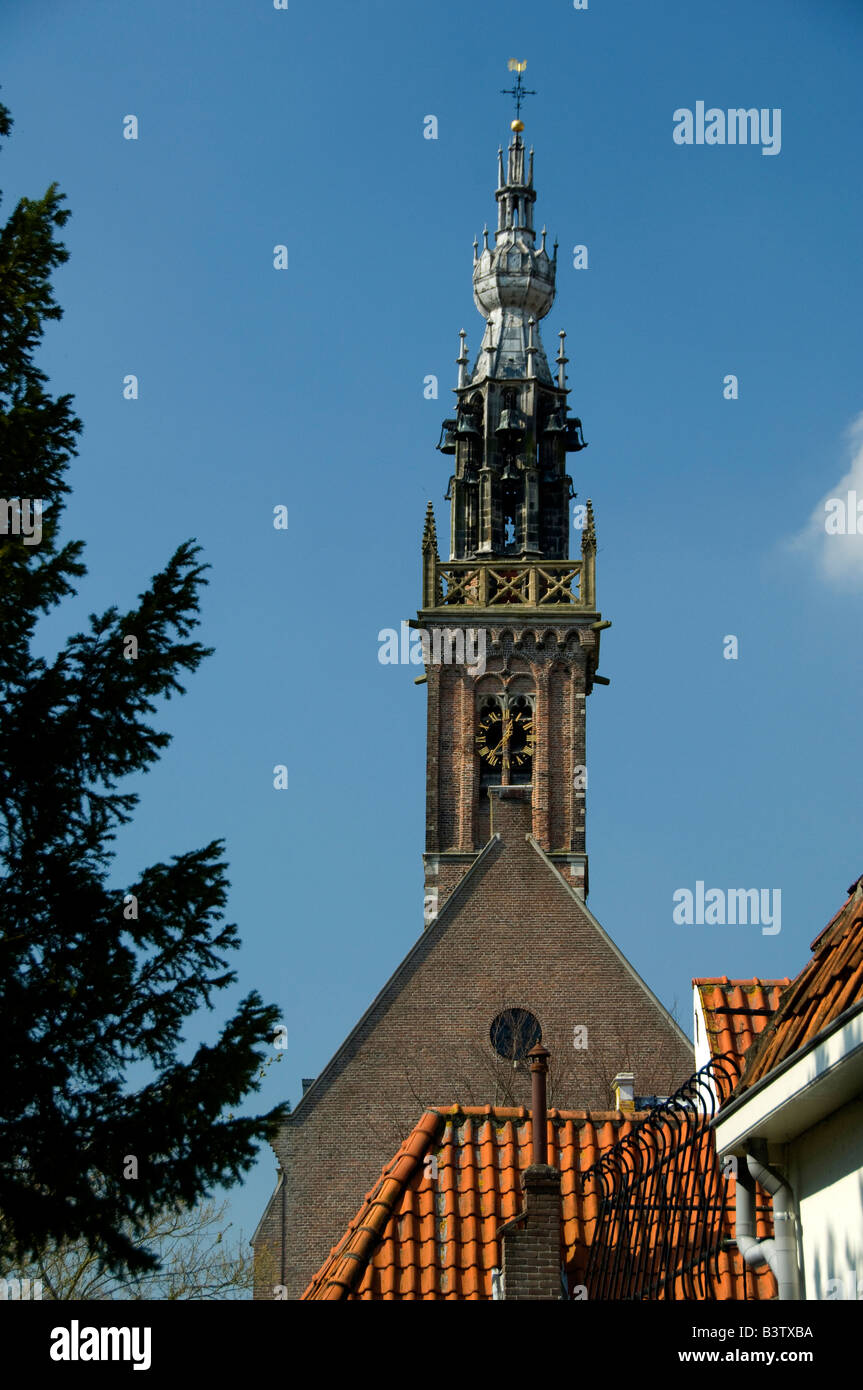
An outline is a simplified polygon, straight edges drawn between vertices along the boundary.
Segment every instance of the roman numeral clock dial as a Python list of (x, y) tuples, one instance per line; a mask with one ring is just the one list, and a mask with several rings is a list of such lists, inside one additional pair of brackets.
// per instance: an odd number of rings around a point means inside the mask
[(489, 767), (501, 771), (503, 781), (507, 783), (511, 769), (527, 767), (532, 756), (534, 744), (533, 720), (531, 716), (521, 711), (490, 710), (480, 720), (476, 741), (477, 754)]

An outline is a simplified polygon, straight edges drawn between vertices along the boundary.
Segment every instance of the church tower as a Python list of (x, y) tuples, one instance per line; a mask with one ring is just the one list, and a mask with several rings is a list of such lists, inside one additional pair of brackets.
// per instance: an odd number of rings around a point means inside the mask
[(453, 416), (444, 422), (439, 448), (451, 461), (449, 558), (441, 559), (431, 503), (422, 540), (422, 601), (414, 625), (422, 639), (427, 689), (427, 750), (424, 926), (416, 908), (406, 919), (407, 953), (333, 1056), (303, 1087), (303, 1094), (272, 1143), (278, 1162), (278, 1184), (255, 1234), (256, 1298), (299, 1298), (351, 1221), (380, 1172), (429, 1107), (531, 1104), (527, 1051), (540, 1040), (550, 1050), (549, 1103), (557, 1108), (589, 1109), (599, 1128), (623, 1081), (641, 1097), (669, 1094), (693, 1072), (693, 1048), (685, 1034), (587, 907), (585, 702), (596, 682), (601, 621), (595, 599), (595, 530), (590, 502), (579, 503), (566, 467), (585, 447), (580, 421), (569, 411), (563, 334), (552, 373), (539, 330), (554, 301), (556, 256), (534, 229), (533, 154), (526, 151), (517, 119), (505, 163), (498, 153), (497, 230), (474, 247), (473, 288), (486, 327), (471, 370), (462, 334)]
[[(425, 883), (426, 924), (431, 922), (491, 834), (496, 788), (529, 787), (533, 837), (583, 897), (588, 887), (585, 841), (585, 701), (597, 678), (601, 620), (595, 597), (596, 538), (591, 503), (576, 505), (568, 458), (585, 448), (580, 420), (569, 413), (564, 332), (552, 374), (539, 329), (554, 303), (557, 244), (549, 255), (544, 227), (537, 246), (532, 148), (528, 154), (516, 119), (505, 165), (502, 149), (498, 151), (497, 222), (493, 245), (485, 228), (482, 249), (474, 242), (473, 291), (486, 328), (470, 372), (463, 331), (454, 417), (444, 421), (439, 449), (451, 459), (449, 559), (439, 559), (434, 512), (429, 502), (423, 539), (422, 605), (416, 624), (427, 633), (428, 751)], [(580, 550), (570, 559), (570, 535)]]

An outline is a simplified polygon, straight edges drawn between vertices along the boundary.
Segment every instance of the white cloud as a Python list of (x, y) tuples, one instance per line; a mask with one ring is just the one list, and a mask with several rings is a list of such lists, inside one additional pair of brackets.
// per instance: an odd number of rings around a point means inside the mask
[[(850, 464), (847, 471), (822, 497), (803, 529), (789, 541), (789, 547), (797, 552), (804, 551), (811, 557), (820, 579), (837, 588), (863, 588), (863, 515), (858, 522), (855, 517), (854, 496), (849, 507), (849, 494), (854, 494), (858, 503), (863, 504), (863, 412), (853, 422), (845, 434)], [(835, 527), (837, 514), (844, 522), (845, 534), (830, 534), (826, 528), (829, 517), (831, 528)]]

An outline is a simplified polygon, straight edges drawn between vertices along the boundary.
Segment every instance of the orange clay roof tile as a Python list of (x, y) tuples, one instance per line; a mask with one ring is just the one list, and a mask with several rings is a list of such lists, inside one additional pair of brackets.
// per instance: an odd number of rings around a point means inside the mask
[(733, 1054), (741, 1071), (745, 1054), (766, 1027), (777, 1008), (784, 989), (791, 983), (789, 978), (771, 979), (731, 980), (725, 976), (696, 978), (692, 981), (699, 993), (705, 1020), (711, 1057)]
[(859, 880), (845, 903), (812, 943), (812, 956), (797, 977), (783, 992), (778, 1008), (747, 1055), (742, 1078), (735, 1090), (735, 1096), (753, 1085), (811, 1041), (848, 1009), (863, 1000), (863, 880)]
[[(531, 1125), (525, 1107), (450, 1107), (428, 1110), (379, 1179), (347, 1231), (302, 1295), (304, 1300), (491, 1300), (492, 1270), (500, 1266), (499, 1227), (522, 1211), (521, 1174), (531, 1161)], [(561, 1172), (562, 1235), (568, 1267), (583, 1270), (599, 1207), (595, 1184), (583, 1194), (578, 1175), (594, 1164), (604, 1150), (631, 1132), (634, 1116), (622, 1112), (550, 1111), (548, 1118), (548, 1161)], [(766, 1266), (744, 1279), (743, 1265), (735, 1249), (721, 1255), (714, 1296), (773, 1298), (776, 1284)], [(768, 1211), (758, 1212), (757, 1231), (761, 1238), (773, 1233)], [(733, 1229), (733, 1181), (729, 1181), (729, 1237)], [(437, 1182), (426, 1157), (437, 1158)]]

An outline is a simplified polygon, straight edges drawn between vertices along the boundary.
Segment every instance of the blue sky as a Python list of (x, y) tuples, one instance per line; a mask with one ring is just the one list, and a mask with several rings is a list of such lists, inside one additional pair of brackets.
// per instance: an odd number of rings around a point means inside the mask
[[(212, 568), (201, 637), (217, 651), (164, 716), (175, 741), (145, 780), (135, 821), (118, 843), (117, 882), (156, 860), (224, 836), (240, 933), (239, 986), (279, 1003), (290, 1035), (287, 1055), (268, 1075), (262, 1104), (300, 1097), (300, 1078), (318, 1073), (421, 930), (425, 697), (412, 668), (379, 664), (377, 632), (415, 614), (420, 598), (420, 534), (428, 497), (445, 534), (448, 461), (433, 449), (451, 398), (460, 327), (473, 359), (483, 327), (471, 297), (472, 240), (493, 217), (496, 153), (510, 122), (508, 58), (527, 59), (526, 139), (536, 147), (537, 222), (560, 240), (557, 303), (542, 328), (547, 350), (566, 328), (571, 398), (591, 447), (573, 458), (576, 488), (597, 510), (597, 600), (614, 627), (602, 636), (604, 687), (588, 700), (590, 906), (688, 1032), (693, 975), (793, 976), (863, 865), (859, 795), (862, 537), (825, 537), (823, 500), (863, 486), (860, 268), (863, 11), (851, 0), (732, 0), (720, 7), (624, 0), (470, 6), (291, 2), (285, 12), (264, 1), (7, 4), (0, 19), (2, 97), (16, 121), (0, 165), (5, 210), (58, 180), (74, 214), (64, 233), (72, 257), (55, 278), (65, 318), (49, 328), (40, 363), (85, 421), (65, 533), (87, 540), (88, 579), (42, 634), (50, 646), (97, 608), (129, 603), (184, 537), (197, 537)], [(673, 924), (671, 894), (696, 883), (782, 889), (782, 930)], [(673, 111), (708, 106), (781, 109), (782, 149), (674, 144)], [(272, 1187), (275, 1160), (267, 1151), (231, 1209), (249, 1235)], [(189, 1028), (189, 1042), (213, 1035), (220, 1013)], [(589, 269), (572, 269), (573, 245), (588, 245)], [(273, 766), (288, 765), (288, 791), (273, 790)], [(139, 140), (123, 140), (123, 117), (138, 115)], [(126, 374), (139, 376), (139, 400), (123, 400)], [(423, 399), (423, 378), (439, 377), (440, 400)], [(723, 399), (723, 378), (739, 376), (739, 400)], [(288, 270), (273, 270), (274, 245), (288, 246)], [(739, 638), (738, 660), (722, 658), (726, 634)], [(438, 140), (422, 138), (426, 115), (438, 116)], [(289, 509), (287, 532), (271, 525), (277, 504)]]

